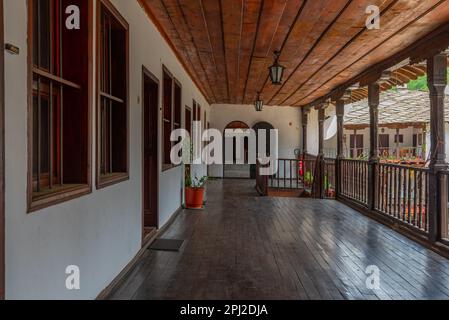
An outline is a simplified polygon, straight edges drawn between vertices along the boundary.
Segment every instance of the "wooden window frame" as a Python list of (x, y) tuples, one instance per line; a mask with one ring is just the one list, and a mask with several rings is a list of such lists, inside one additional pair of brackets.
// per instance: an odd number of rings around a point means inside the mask
[[(165, 138), (166, 140), (165, 131), (165, 124), (167, 119), (165, 119), (165, 83), (165, 75), (171, 78), (172, 82), (171, 103), (170, 126), (172, 132), (175, 128), (176, 106), (175, 107), (176, 99), (176, 95), (175, 94), (177, 85), (180, 89), (180, 106), (179, 115), (180, 119), (179, 128), (183, 128), (182, 113), (183, 115), (182, 92), (183, 88), (181, 82), (175, 78), (168, 68), (164, 65), (162, 65), (162, 93), (161, 97), (162, 105), (161, 119), (162, 127), (162, 133), (161, 137), (162, 141), (161, 145), (162, 147), (161, 158), (162, 168), (162, 172), (164, 172), (180, 166), (181, 165), (175, 165), (171, 163), (166, 163), (165, 154)], [(173, 147), (173, 142), (170, 142), (170, 148)]]
[(192, 108), (186, 105), (184, 108), (184, 121), (183, 128), (189, 132), (189, 134), (191, 134), (192, 128), (187, 128), (186, 123), (187, 125), (187, 111), (189, 111), (191, 116), (189, 120), (190, 124), (192, 125), (193, 121), (193, 113)]
[(197, 110), (198, 112), (197, 108), (197, 104), (198, 105), (196, 101), (194, 100), (193, 99), (192, 106), (193, 111), (192, 116), (192, 123), (196, 121), (197, 121)]
[[(130, 173), (130, 140), (129, 123), (130, 119), (129, 94), (129, 24), (121, 14), (109, 0), (97, 0), (96, 25), (96, 46), (97, 50), (96, 57), (96, 84), (97, 96), (96, 100), (97, 104), (96, 109), (96, 186), (98, 190), (129, 180), (130, 178), (129, 171)], [(101, 71), (101, 20), (102, 6), (104, 6), (108, 11), (126, 31), (125, 44), (125, 60), (126, 100), (125, 104), (126, 112), (126, 172), (114, 173), (105, 178), (101, 173), (101, 166), (100, 151), (101, 141), (100, 126), (101, 116), (100, 112), (101, 104), (101, 99), (104, 95), (101, 90), (101, 81), (100, 77)]]
[[(93, 64), (90, 58), (88, 62), (87, 73), (88, 80), (86, 89), (87, 91), (86, 122), (87, 120), (86, 147), (87, 151), (86, 156), (86, 183), (78, 185), (73, 185), (63, 186), (59, 189), (39, 197), (35, 197), (34, 187), (33, 168), (33, 99), (34, 95), (33, 90), (33, 80), (35, 74), (69, 87), (78, 87), (75, 84), (34, 67), (33, 54), (33, 21), (33, 0), (27, 0), (28, 9), (27, 18), (28, 24), (27, 35), (28, 33), (27, 46), (27, 70), (27, 111), (28, 115), (27, 126), (27, 160), (28, 164), (27, 175), (27, 213), (30, 214), (43, 209), (78, 198), (92, 193), (92, 183), (91, 162), (92, 155), (91, 151), (92, 135), (91, 122), (92, 118), (93, 74)], [(87, 24), (88, 30), (87, 51), (82, 54), (88, 54), (91, 58), (93, 54), (93, 23), (94, 1), (88, 0), (88, 7)]]

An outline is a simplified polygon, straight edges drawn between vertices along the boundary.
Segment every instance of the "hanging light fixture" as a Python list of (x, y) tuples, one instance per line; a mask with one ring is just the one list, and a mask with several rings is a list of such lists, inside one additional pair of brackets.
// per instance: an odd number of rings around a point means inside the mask
[(257, 93), (257, 98), (255, 102), (255, 108), (257, 112), (259, 112), (263, 111), (264, 102), (260, 99), (260, 92)]
[(271, 81), (273, 85), (280, 85), (282, 84), (282, 80), (285, 69), (286, 68), (279, 63), (280, 54), (279, 50), (274, 52), (275, 56), (275, 61), (273, 65), (269, 68), (269, 73)]

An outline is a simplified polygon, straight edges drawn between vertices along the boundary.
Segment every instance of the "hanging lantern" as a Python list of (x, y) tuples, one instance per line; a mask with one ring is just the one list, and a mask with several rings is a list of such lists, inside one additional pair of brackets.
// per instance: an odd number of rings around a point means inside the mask
[(260, 99), (260, 92), (257, 93), (257, 98), (255, 102), (255, 108), (257, 112), (259, 112), (263, 111), (264, 102)]
[(273, 65), (269, 68), (269, 73), (271, 81), (273, 85), (280, 85), (282, 84), (282, 80), (285, 69), (286, 68), (279, 64), (280, 52), (278, 51), (274, 51), (275, 57), (275, 61)]

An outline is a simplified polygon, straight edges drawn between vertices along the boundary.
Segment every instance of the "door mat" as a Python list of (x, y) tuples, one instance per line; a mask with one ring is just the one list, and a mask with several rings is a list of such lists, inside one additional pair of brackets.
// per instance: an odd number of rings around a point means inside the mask
[(150, 250), (161, 251), (175, 251), (173, 252), (179, 251), (182, 246), (184, 242), (184, 240), (178, 240), (162, 239), (158, 239), (153, 242), (153, 243), (149, 248)]

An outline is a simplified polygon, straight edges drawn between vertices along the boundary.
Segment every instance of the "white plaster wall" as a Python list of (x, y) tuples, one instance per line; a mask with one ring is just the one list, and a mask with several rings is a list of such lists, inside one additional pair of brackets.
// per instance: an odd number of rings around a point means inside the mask
[[(143, 64), (161, 80), (163, 63), (183, 85), (183, 105), (191, 105), (194, 98), (210, 113), (208, 104), (193, 83), (161, 36), (136, 1), (111, 0), (130, 25), (130, 180), (99, 191), (95, 191), (90, 195), (28, 215), (26, 211), (27, 165), (27, 15), (26, 0), (6, 0), (5, 4), (5, 41), (20, 46), (21, 54), (14, 56), (7, 54), (5, 60), (6, 97), (6, 294), (8, 299), (91, 299), (96, 297), (132, 259), (141, 247), (141, 202), (142, 197), (141, 182), (141, 120), (142, 110), (137, 98), (141, 95), (141, 73)], [(181, 206), (182, 166), (160, 174), (160, 226)], [(81, 269), (81, 291), (68, 291), (65, 287), (65, 267), (75, 264)], [(91, 162), (95, 163), (95, 151)], [(94, 131), (94, 117), (91, 125)], [(93, 168), (92, 175), (96, 176)]]
[[(271, 123), (275, 129), (279, 129), (279, 158), (295, 159), (294, 149), (301, 147), (301, 112), (300, 108), (265, 106), (263, 112), (256, 112), (253, 105), (228, 105), (218, 104), (212, 106), (211, 119), (211, 127), (223, 132), (227, 125), (234, 121), (244, 121), (250, 128), (259, 122), (265, 121)], [(223, 167), (220, 165), (213, 165), (209, 167), (209, 175), (213, 177), (223, 177)]]
[[(399, 134), (404, 136), (404, 142), (399, 144), (399, 148), (409, 148), (413, 147), (413, 135), (418, 134), (424, 132), (420, 129), (416, 129), (412, 127), (409, 127), (404, 129), (400, 129)], [(391, 150), (394, 150), (396, 148), (395, 137), (396, 133), (396, 129), (385, 128), (379, 127), (379, 134), (389, 134), (389, 145)], [(361, 130), (357, 130), (357, 134), (364, 134), (364, 148), (368, 153), (370, 141), (370, 135), (369, 128)], [(344, 129), (344, 137), (347, 137), (344, 141), (344, 146), (346, 154), (349, 154), (350, 144), (350, 136), (354, 134), (354, 130)]]
[(308, 120), (307, 131), (307, 152), (312, 155), (318, 155), (319, 149), (319, 126), (318, 122), (319, 116), (319, 111), (312, 108), (309, 114)]

